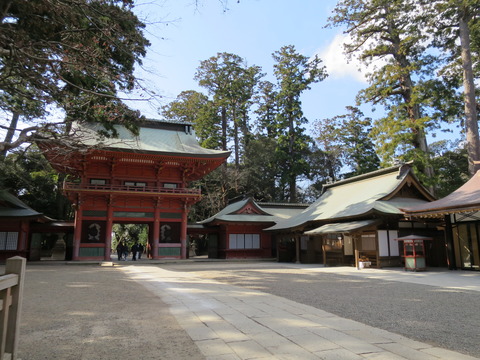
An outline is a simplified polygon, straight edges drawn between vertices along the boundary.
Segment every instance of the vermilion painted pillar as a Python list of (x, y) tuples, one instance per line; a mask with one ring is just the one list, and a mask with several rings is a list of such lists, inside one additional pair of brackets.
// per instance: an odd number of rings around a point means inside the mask
[(157, 259), (159, 257), (158, 252), (160, 237), (160, 201), (158, 201), (156, 207), (155, 206), (154, 221), (153, 236), (152, 253), (152, 257), (153, 259)]
[(183, 209), (180, 235), (181, 249), (181, 257), (182, 259), (186, 259), (187, 251), (187, 215), (188, 209), (186, 205), (185, 205)]
[(73, 252), (72, 259), (74, 260), (78, 260), (79, 255), (79, 251), (81, 239), (82, 225), (82, 208), (80, 204), (81, 203), (79, 203), (76, 210), (75, 219), (75, 224), (73, 244)]
[(107, 216), (105, 240), (105, 249), (104, 260), (106, 261), (110, 261), (111, 259), (111, 246), (112, 236), (113, 218), (113, 214), (112, 199), (110, 199), (110, 201), (108, 205)]

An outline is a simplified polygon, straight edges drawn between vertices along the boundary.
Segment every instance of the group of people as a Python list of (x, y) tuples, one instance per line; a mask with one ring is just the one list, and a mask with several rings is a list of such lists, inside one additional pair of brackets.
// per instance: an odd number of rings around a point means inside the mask
[(144, 249), (143, 245), (141, 243), (135, 242), (133, 246), (132, 246), (130, 250), (123, 240), (122, 242), (119, 242), (116, 248), (117, 253), (119, 261), (124, 260), (128, 260), (128, 256), (131, 251), (132, 253), (132, 261), (140, 260)]

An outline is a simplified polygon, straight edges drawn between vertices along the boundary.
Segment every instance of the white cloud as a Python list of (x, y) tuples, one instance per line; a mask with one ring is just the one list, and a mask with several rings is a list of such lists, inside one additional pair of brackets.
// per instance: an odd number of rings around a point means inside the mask
[(316, 55), (319, 56), (326, 68), (329, 78), (346, 78), (351, 77), (360, 82), (366, 82), (365, 75), (365, 71), (360, 72), (361, 64), (354, 58), (348, 59), (344, 52), (343, 44), (347, 40), (347, 36), (343, 34), (337, 34), (327, 46), (316, 51)]

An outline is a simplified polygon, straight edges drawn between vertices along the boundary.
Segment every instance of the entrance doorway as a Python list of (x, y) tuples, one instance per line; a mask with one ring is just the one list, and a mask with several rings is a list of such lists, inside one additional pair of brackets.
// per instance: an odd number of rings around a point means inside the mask
[(68, 261), (72, 260), (73, 244), (73, 232), (33, 232), (31, 236), (29, 250), (28, 261)]
[(150, 226), (146, 223), (115, 223), (112, 227), (111, 259), (121, 261), (134, 261), (147, 259), (149, 254), (149, 249), (151, 248), (150, 233)]
[(462, 269), (471, 270), (480, 270), (480, 223), (476, 222), (467, 222), (463, 223), (457, 223), (457, 228), (453, 232), (457, 247), (457, 263), (459, 263)]

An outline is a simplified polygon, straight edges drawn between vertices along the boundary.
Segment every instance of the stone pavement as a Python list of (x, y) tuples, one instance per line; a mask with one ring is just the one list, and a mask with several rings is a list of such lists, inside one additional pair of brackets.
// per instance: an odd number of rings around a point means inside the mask
[(429, 268), (428, 271), (420, 271), (418, 272), (406, 271), (402, 268), (386, 268), (382, 269), (370, 268), (365, 268), (359, 271), (354, 267), (324, 267), (320, 265), (292, 264), (289, 266), (316, 272), (332, 273), (342, 275), (355, 276), (373, 279), (377, 279), (387, 281), (394, 281), (433, 286), (445, 288), (458, 289), (476, 291), (480, 291), (480, 271), (448, 270), (444, 268)]
[[(119, 268), (133, 279), (141, 283), (168, 304), (171, 312), (208, 360), (251, 359), (331, 359), (340, 360), (371, 359), (466, 360), (475, 358), (416, 341), (351, 320), (339, 317), (325, 311), (266, 293), (201, 278), (192, 273), (175, 272), (157, 267), (138, 264), (130, 266), (126, 265)], [(407, 273), (397, 270), (388, 270), (344, 268), (326, 268), (315, 266), (291, 264), (292, 267), (301, 267), (310, 271), (332, 271), (341, 274), (379, 278), (395, 281), (409, 281), (423, 284), (436, 283), (445, 286), (480, 291), (480, 274), (474, 273), (439, 271), (441, 272)]]

